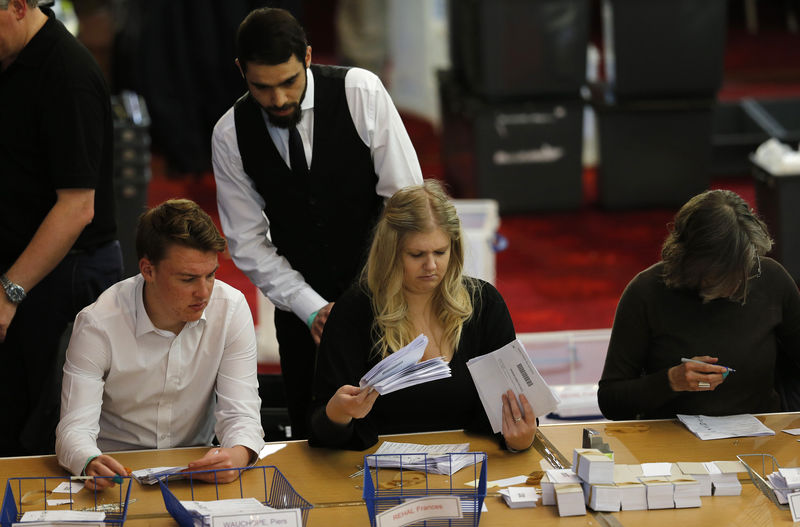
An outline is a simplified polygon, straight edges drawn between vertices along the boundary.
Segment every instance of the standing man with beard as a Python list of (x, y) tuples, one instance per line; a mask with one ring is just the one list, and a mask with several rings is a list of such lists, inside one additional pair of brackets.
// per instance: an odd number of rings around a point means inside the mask
[(307, 438), (307, 422), (316, 352), (328, 314), (336, 299), (355, 279), (363, 265), (373, 228), (385, 199), (401, 188), (423, 183), (417, 156), (397, 111), (377, 76), (363, 69), (311, 65), (311, 50), (302, 27), (287, 11), (262, 7), (250, 13), (241, 24), (236, 36), (237, 64), (249, 90), (222, 117), (214, 128), (212, 151), (220, 219), (235, 263), (276, 306), (275, 322), (293, 437)]

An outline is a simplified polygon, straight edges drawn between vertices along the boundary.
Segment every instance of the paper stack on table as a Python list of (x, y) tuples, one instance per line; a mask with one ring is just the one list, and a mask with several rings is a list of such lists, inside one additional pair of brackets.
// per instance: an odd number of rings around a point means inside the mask
[(163, 478), (174, 479), (178, 479), (184, 477), (184, 474), (180, 472), (188, 468), (185, 466), (176, 466), (174, 467), (158, 467), (148, 468), (132, 471), (131, 476), (141, 484), (151, 485), (157, 483), (159, 479)]
[(677, 418), (693, 433), (702, 440), (708, 440), (725, 438), (759, 436), (773, 435), (776, 433), (751, 414), (744, 414), (725, 416), (717, 416), (691, 415), (677, 414)]
[(616, 512), (620, 510), (621, 504), (621, 489), (613, 484), (590, 484), (584, 481), (583, 487), (586, 505), (592, 509), (599, 512)]
[(703, 463), (709, 473), (713, 487), (713, 492), (714, 496), (737, 496), (741, 494), (742, 488), (738, 478), (738, 472), (746, 472), (746, 468), (742, 465), (740, 461), (714, 461), (716, 462)]
[(711, 478), (708, 471), (703, 463), (697, 462), (678, 462), (677, 465), (682, 474), (693, 477), (699, 484), (699, 496), (712, 496), (712, 491)]
[(226, 516), (263, 513), (276, 510), (263, 504), (254, 498), (242, 498), (240, 499), (228, 499), (208, 501), (180, 501), (181, 504), (193, 518), (195, 527), (212, 527), (214, 516)]
[(546, 471), (540, 483), (542, 491), (542, 505), (556, 505), (556, 499), (554, 487), (557, 484), (582, 484), (580, 478), (570, 469), (551, 469)]
[(614, 480), (614, 464), (613, 460), (599, 450), (595, 449), (587, 449), (581, 448), (574, 450), (573, 457), (573, 469), (578, 476), (585, 482), (592, 484), (602, 483), (605, 484), (613, 484)]
[(561, 516), (585, 515), (586, 513), (584, 494), (581, 484), (575, 483), (569, 484), (555, 484), (554, 488), (559, 514)]
[[(637, 475), (633, 471), (630, 465), (615, 465), (614, 470), (614, 477), (615, 485), (620, 489), (620, 505), (622, 510), (647, 510), (646, 488)], [(642, 473), (639, 467), (638, 474)]]
[(559, 401), (533, 364), (521, 341), (517, 339), (497, 350), (468, 360), (467, 365), (494, 433), (500, 433), (502, 429), (502, 395), (510, 390), (515, 394), (524, 394), (536, 416), (544, 416), (556, 409)]
[(648, 509), (657, 509), (674, 508), (673, 485), (667, 477), (659, 476), (655, 477), (641, 477), (640, 480), (646, 487), (646, 492)]
[(779, 503), (784, 504), (788, 504), (788, 495), (800, 489), (800, 468), (779, 468), (778, 471), (773, 472), (767, 476), (767, 480), (774, 491)]
[(482, 457), (474, 453), (468, 453), (470, 443), (426, 445), (384, 441), (373, 455), (366, 456), (368, 466), (372, 467), (377, 466), (383, 468), (402, 468), (412, 470), (426, 471), (431, 473), (452, 475), (459, 470), (480, 461)]
[(386, 357), (366, 373), (358, 383), (361, 388), (371, 388), (383, 395), (419, 384), (452, 376), (449, 365), (440, 357), (435, 358), (420, 362), (428, 343), (428, 339), (424, 334), (420, 334), (409, 344)]
[(700, 498), (700, 485), (693, 477), (685, 475), (680, 475), (676, 476), (671, 476), (668, 478), (673, 485), (673, 490), (674, 504), (675, 508), (681, 508), (700, 507), (702, 504)]
[(538, 493), (534, 487), (508, 487), (508, 488), (500, 490), (499, 493), (510, 508), (524, 508), (535, 507), (538, 500)]

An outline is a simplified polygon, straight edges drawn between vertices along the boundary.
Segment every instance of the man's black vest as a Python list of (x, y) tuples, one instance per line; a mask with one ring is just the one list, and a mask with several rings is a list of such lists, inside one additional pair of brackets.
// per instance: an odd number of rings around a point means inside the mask
[(247, 93), (236, 102), (234, 111), (238, 145), (244, 169), (265, 201), (264, 211), (270, 223), (270, 235), (276, 248), (319, 294), (333, 302), (354, 280), (365, 261), (374, 225), (381, 210), (383, 199), (375, 193), (377, 181), (369, 149), (360, 138), (351, 117), (345, 95), (344, 82), (347, 68), (311, 65), (315, 84), (313, 154), (308, 181), (298, 181), (279, 154), (269, 135), (259, 104)]

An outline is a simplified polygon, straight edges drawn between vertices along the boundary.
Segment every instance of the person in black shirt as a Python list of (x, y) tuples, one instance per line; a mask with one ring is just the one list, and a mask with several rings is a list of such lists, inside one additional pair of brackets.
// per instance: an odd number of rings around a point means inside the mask
[[(374, 444), (379, 434), (415, 432), (464, 428), (490, 434), (491, 427), (466, 365), (468, 360), (496, 350), (515, 339), (514, 327), (503, 299), (493, 286), (483, 281), (462, 275), (464, 258), (460, 222), (454, 207), (436, 181), (428, 181), (423, 185), (400, 190), (389, 199), (379, 221), (361, 282), (350, 289), (337, 301), (326, 324), (319, 349), (314, 386), (314, 408), (311, 418), (311, 445), (362, 450)], [(410, 342), (421, 332), (429, 338), (422, 360), (440, 356), (451, 365), (452, 377), (421, 384), (381, 396), (374, 391), (358, 389), (359, 379), (380, 360)], [(509, 450), (525, 450), (532, 444), (536, 428), (536, 416), (524, 396), (508, 392), (498, 404), (503, 404), (502, 438)]]
[[(628, 284), (618, 304), (598, 393), (599, 406), (604, 416), (610, 419), (674, 418), (678, 414), (724, 415), (797, 410), (798, 368), (800, 361), (800, 294), (794, 281), (779, 263), (764, 256), (772, 246), (766, 226), (741, 197), (728, 190), (711, 190), (694, 197), (679, 210), (662, 249), (662, 261), (641, 272)], [(682, 357), (699, 362), (681, 362)]]
[(60, 392), (61, 366), (58, 359), (59, 341), (79, 310), (94, 301), (101, 291), (121, 278), (121, 256), (116, 236), (112, 182), (112, 149), (113, 134), (109, 92), (99, 68), (87, 50), (55, 18), (51, 11), (38, 8), (38, 0), (0, 0), (0, 160), (2, 188), (0, 195), (0, 273), (0, 361), (0, 406), (5, 426), (0, 438), (0, 456), (52, 453)]

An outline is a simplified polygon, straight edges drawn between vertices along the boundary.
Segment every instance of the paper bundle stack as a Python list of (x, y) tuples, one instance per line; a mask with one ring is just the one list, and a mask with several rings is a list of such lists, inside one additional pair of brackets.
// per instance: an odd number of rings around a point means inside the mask
[(657, 476), (659, 477), (643, 477), (639, 480), (646, 486), (646, 492), (648, 509), (657, 509), (674, 508), (673, 490), (673, 486), (667, 477)]
[(635, 475), (630, 465), (615, 465), (615, 474), (614, 472), (615, 483), (620, 493), (620, 505), (622, 510), (643, 510), (647, 509), (646, 487), (639, 480), (638, 476)]
[(558, 484), (554, 485), (554, 489), (559, 513), (562, 517), (566, 516), (585, 515), (586, 512), (583, 489), (581, 485), (576, 482), (571, 484)]
[(781, 468), (777, 471), (772, 473), (767, 476), (767, 480), (774, 491), (779, 503), (784, 504), (788, 504), (788, 495), (800, 489), (800, 468)]
[(214, 516), (225, 516), (255, 514), (276, 510), (263, 504), (254, 498), (243, 498), (241, 499), (229, 499), (210, 501), (182, 501), (180, 502), (193, 518), (194, 527), (212, 527)]
[(708, 471), (703, 463), (697, 462), (678, 462), (677, 465), (683, 475), (691, 476), (693, 478), (697, 481), (700, 489), (699, 494), (701, 496), (712, 496), (712, 489), (711, 478)]
[(713, 492), (715, 496), (737, 496), (741, 494), (742, 488), (738, 478), (738, 472), (746, 472), (746, 468), (738, 461), (716, 461), (704, 464), (709, 473), (713, 487)]
[(509, 508), (518, 508), (535, 507), (538, 500), (538, 494), (535, 488), (531, 487), (510, 487), (499, 491)]
[(159, 467), (147, 468), (134, 471), (130, 475), (141, 484), (151, 485), (157, 483), (159, 478), (167, 478), (170, 480), (182, 478), (184, 474), (180, 473), (188, 467), (185, 466), (179, 466), (175, 467)]
[(573, 469), (578, 476), (584, 481), (590, 484), (613, 484), (614, 478), (614, 461), (597, 449), (575, 449), (573, 456)]
[(612, 484), (591, 484), (584, 482), (583, 487), (586, 504), (592, 509), (599, 512), (616, 512), (620, 510), (620, 488)]
[(554, 485), (559, 484), (580, 484), (582, 480), (570, 469), (552, 469), (546, 471), (540, 483), (542, 491), (542, 504), (546, 506), (556, 505), (556, 499)]
[(681, 508), (700, 507), (702, 503), (700, 499), (700, 486), (698, 482), (690, 476), (685, 475), (671, 476), (669, 478), (673, 485), (674, 508)]

